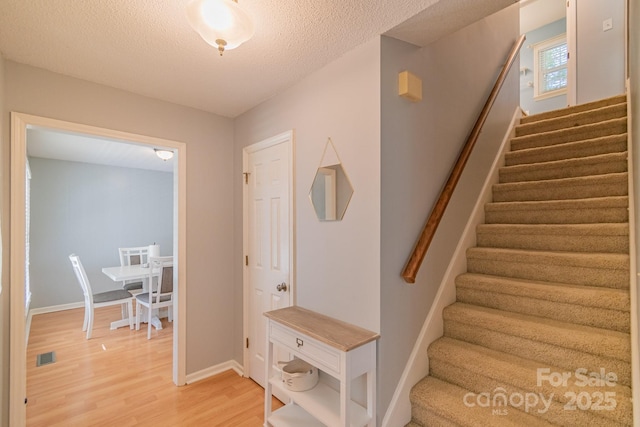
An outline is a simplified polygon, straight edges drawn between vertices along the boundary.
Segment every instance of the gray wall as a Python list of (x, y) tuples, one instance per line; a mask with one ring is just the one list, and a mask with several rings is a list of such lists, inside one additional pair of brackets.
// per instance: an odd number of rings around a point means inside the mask
[[(380, 38), (375, 38), (354, 49), (286, 91), (242, 115), (236, 119), (236, 177), (242, 172), (242, 148), (291, 129), (295, 129), (295, 178), (296, 264), (295, 282), (298, 305), (349, 322), (376, 332), (380, 331), (380, 142), (380, 95), (379, 91), (380, 71)], [(329, 137), (353, 186), (354, 193), (342, 221), (318, 221), (308, 195)], [(236, 258), (242, 257), (242, 225), (239, 221), (236, 225)], [(237, 213), (242, 212), (242, 184), (239, 179), (235, 187)], [(242, 302), (242, 289), (238, 281), (237, 303)], [(236, 274), (241, 278), (242, 270), (239, 264)], [(243, 351), (239, 345), (236, 350), (239, 358)]]
[(8, 115), (5, 109), (5, 61), (0, 51), (0, 162), (0, 171), (2, 178), (2, 184), (0, 188), (0, 212), (1, 242), (0, 248), (2, 252), (0, 268), (0, 359), (0, 426), (9, 426), (9, 319), (10, 295), (8, 290), (9, 282), (9, 218), (7, 202), (9, 183), (9, 171), (8, 164), (9, 154), (8, 119)]
[(119, 265), (118, 247), (146, 246), (155, 242), (160, 245), (161, 255), (172, 255), (173, 248), (173, 173), (37, 158), (29, 158), (31, 173), (31, 198), (30, 269), (32, 298), (31, 309), (84, 301), (82, 293), (67, 256), (73, 252), (79, 256), (87, 273), (93, 292), (101, 292), (119, 287), (120, 283), (115, 283), (101, 272), (102, 267)]
[[(625, 0), (581, 0), (576, 2), (577, 14), (577, 38), (576, 42), (577, 54), (577, 105), (624, 93), (625, 89), (624, 49), (625, 43)], [(603, 32), (603, 21), (612, 17), (613, 27), (610, 31)]]
[(521, 51), (519, 68), (527, 67), (527, 74), (520, 74), (520, 104), (523, 110), (528, 114), (536, 114), (542, 112), (563, 108), (567, 106), (567, 97), (566, 93), (558, 96), (538, 100), (534, 100), (534, 88), (529, 86), (527, 82), (534, 82), (534, 62), (533, 45), (544, 41), (559, 35), (566, 33), (566, 18), (561, 19), (526, 33), (526, 41)]
[[(234, 332), (235, 313), (241, 312), (241, 306), (233, 304), (234, 289), (229, 284), (234, 282), (233, 264), (236, 260), (229, 249), (233, 246), (233, 225), (236, 220), (233, 211), (233, 120), (204, 112), (164, 102), (6, 60), (4, 85), (5, 93), (2, 164), (4, 189), (2, 203), (3, 219), (8, 218), (10, 206), (8, 187), (9, 155), (9, 112), (14, 111), (78, 123), (183, 142), (187, 146), (186, 233), (187, 247), (186, 320), (186, 372), (190, 374), (233, 359), (234, 342), (242, 340)], [(8, 345), (8, 323), (3, 318), (3, 345)], [(9, 231), (3, 233), (4, 248), (9, 246)], [(3, 368), (7, 369), (8, 358), (3, 358)], [(8, 266), (8, 255), (5, 251), (4, 266)], [(8, 294), (6, 287), (2, 292), (5, 299)], [(3, 227), (7, 230), (8, 222), (4, 220)]]
[[(477, 116), (518, 33), (518, 8), (512, 7), (494, 17), (490, 17), (422, 49), (384, 37), (367, 42), (282, 94), (240, 116), (236, 121), (236, 169), (241, 172), (242, 148), (288, 129), (295, 129), (296, 140), (297, 252), (297, 276), (298, 304), (381, 333), (378, 366), (379, 420), (384, 415), (447, 264), (477, 193), (518, 102), (517, 65), (504, 90), (511, 95), (500, 99), (496, 108), (500, 119), (491, 119), (485, 133), (490, 137), (486, 146), (481, 146), (472, 163), (480, 166), (466, 175), (458, 207), (444, 224), (434, 250), (438, 255), (427, 260), (416, 286), (407, 286), (400, 277), (400, 273), (430, 207)], [(326, 223), (316, 220), (307, 196), (327, 138), (331, 137), (354, 188), (354, 194), (343, 221)], [(408, 68), (423, 79), (424, 101), (414, 105), (397, 96), (397, 73)], [(241, 254), (241, 227), (237, 224), (236, 253)], [(236, 184), (236, 209), (241, 209), (241, 186)]]
[[(516, 5), (477, 22), (422, 49), (393, 39), (383, 38), (381, 88), (382, 103), (381, 180), (381, 337), (379, 349), (379, 402), (381, 411), (387, 408), (465, 225), (518, 103), (518, 65), (516, 61), (488, 120), (436, 234), (414, 284), (406, 284), (400, 275), (416, 240), (441, 189), (496, 80), (497, 75), (518, 35), (518, 9)], [(397, 96), (397, 74), (404, 70), (410, 71), (423, 79), (423, 102), (412, 103)]]

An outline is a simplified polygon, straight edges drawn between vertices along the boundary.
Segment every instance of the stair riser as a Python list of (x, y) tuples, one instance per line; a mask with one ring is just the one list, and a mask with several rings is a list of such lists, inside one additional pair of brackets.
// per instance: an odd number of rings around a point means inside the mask
[[(557, 393), (542, 393), (545, 399), (550, 402), (547, 410), (540, 399), (537, 406), (529, 409), (528, 413), (535, 415), (552, 423), (562, 425), (598, 426), (607, 427), (618, 425), (630, 425), (631, 421), (629, 406), (619, 402), (619, 406), (614, 411), (566, 410), (565, 403), (557, 400)], [(538, 397), (540, 392), (532, 391), (511, 386), (504, 382), (495, 380), (489, 375), (479, 375), (441, 360), (436, 359), (430, 361), (430, 375), (464, 388), (476, 394), (487, 393), (492, 396), (497, 389), (503, 388), (507, 397), (519, 394), (524, 396), (528, 393), (536, 393)], [(535, 382), (535, 377), (531, 380)]]
[(618, 173), (627, 172), (627, 163), (626, 158), (620, 161), (609, 161), (600, 163), (579, 165), (569, 164), (570, 165), (561, 164), (556, 167), (550, 168), (539, 168), (537, 163), (526, 168), (501, 168), (499, 172), (499, 179), (500, 183), (506, 183), (521, 182), (580, 177), (595, 175), (602, 175), (612, 173)]
[(599, 268), (576, 265), (555, 265), (536, 260), (532, 258), (530, 262), (525, 263), (506, 260), (501, 260), (474, 258), (467, 258), (468, 272), (539, 281), (556, 282), (586, 286), (598, 286), (608, 288), (629, 289), (629, 269)]
[(608, 357), (537, 341), (513, 335), (498, 331), (481, 328), (475, 328), (471, 325), (450, 320), (445, 320), (444, 327), (444, 336), (456, 339), (537, 362), (543, 367), (552, 366), (571, 371), (576, 369), (576, 363), (589, 371), (599, 371), (601, 367), (605, 367), (608, 372), (615, 372), (618, 378), (618, 384), (630, 386), (631, 382), (631, 368), (630, 363)]
[(586, 141), (555, 145), (547, 147), (535, 148), (518, 151), (514, 151), (506, 153), (505, 158), (505, 166), (515, 166), (548, 162), (585, 158), (595, 156), (627, 152), (627, 136), (625, 134), (617, 137), (599, 140), (590, 140)]
[(592, 307), (578, 306), (573, 304), (530, 298), (525, 296), (507, 295), (502, 293), (458, 287), (456, 293), (459, 302), (497, 309), (517, 313), (535, 316), (539, 316), (555, 320), (628, 333), (630, 328), (630, 317), (629, 312)]
[(576, 325), (574, 326), (557, 322), (547, 321), (541, 318), (471, 306), (460, 303), (445, 308), (443, 312), (445, 324), (449, 322), (463, 325), (478, 332), (482, 330), (494, 331), (529, 340), (532, 352), (538, 344), (546, 344), (612, 359), (619, 359), (626, 363), (630, 363), (630, 335), (609, 330), (603, 330)]
[(593, 102), (576, 105), (558, 110), (550, 111), (529, 116), (525, 116), (521, 118), (521, 123), (524, 124), (552, 118), (567, 116), (568, 115), (618, 104), (622, 104), (626, 102), (626, 95), (621, 95)]
[(617, 105), (609, 106), (602, 108), (561, 117), (537, 121), (517, 126), (515, 132), (517, 137), (569, 128), (602, 122), (614, 119), (621, 118), (626, 116), (627, 108), (626, 104), (619, 104)]
[(511, 143), (511, 151), (515, 151), (538, 147), (546, 147), (559, 144), (588, 140), (610, 136), (624, 134), (627, 132), (627, 118), (622, 118), (598, 124), (585, 126), (578, 129), (564, 130), (526, 136), (520, 137), (512, 138)]
[(486, 233), (482, 232), (477, 232), (477, 246), (485, 247), (531, 250), (554, 251), (593, 252), (620, 253), (628, 253), (629, 249), (629, 239), (628, 235), (589, 235), (583, 236), (556, 234), (524, 234), (492, 233), (489, 229)]
[(493, 276), (464, 273), (455, 278), (456, 289), (467, 289), (485, 292), (537, 299), (538, 300), (555, 302), (580, 306), (598, 308), (629, 313), (631, 309), (630, 294), (629, 290), (610, 289), (606, 288), (577, 286), (560, 283), (539, 282)]
[(412, 406), (412, 421), (418, 424), (409, 424), (404, 427), (411, 427), (415, 425), (415, 427), (429, 426), (448, 427), (460, 427), (460, 424), (446, 419), (446, 418), (441, 417), (428, 409), (420, 406)]
[(628, 208), (622, 208), (575, 209), (543, 209), (539, 210), (535, 209), (524, 209), (520, 210), (515, 208), (511, 210), (489, 211), (485, 212), (485, 222), (488, 224), (583, 224), (606, 223), (622, 223), (628, 221)]
[(494, 185), (493, 190), (493, 202), (535, 201), (558, 200), (569, 200), (615, 196), (627, 196), (628, 192), (628, 185), (626, 179), (610, 179), (606, 178), (598, 182), (594, 180), (586, 180), (582, 182), (575, 181), (570, 183), (558, 183), (557, 181), (552, 183), (541, 182), (534, 185), (500, 184)]
[[(464, 402), (468, 391), (449, 383), (444, 382), (433, 377), (427, 377), (414, 386), (410, 394), (410, 399), (412, 406), (413, 421), (422, 426), (448, 426), (452, 425), (470, 427), (494, 425), (498, 418), (500, 427), (521, 427), (525, 425), (529, 427), (553, 427), (550, 423), (519, 410), (510, 407), (508, 413), (492, 411), (491, 407), (472, 406)], [(410, 423), (405, 427), (418, 427)]]

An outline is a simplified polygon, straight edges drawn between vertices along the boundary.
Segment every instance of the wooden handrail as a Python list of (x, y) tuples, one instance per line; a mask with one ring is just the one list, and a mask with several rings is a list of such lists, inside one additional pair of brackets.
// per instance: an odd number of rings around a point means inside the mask
[(448, 179), (437, 200), (408, 261), (401, 275), (407, 283), (415, 283), (415, 278), (435, 233), (471, 153), (476, 143), (485, 122), (512, 65), (518, 55), (519, 51), (525, 40), (525, 36), (523, 33), (514, 45), (479, 116), (450, 174)]

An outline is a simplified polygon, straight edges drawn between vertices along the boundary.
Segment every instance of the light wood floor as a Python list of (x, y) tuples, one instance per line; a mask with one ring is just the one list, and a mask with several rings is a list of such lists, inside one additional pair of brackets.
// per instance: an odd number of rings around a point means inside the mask
[[(263, 425), (263, 389), (250, 379), (242, 378), (232, 370), (187, 386), (177, 387), (172, 383), (172, 324), (163, 319), (163, 330), (153, 330), (151, 340), (146, 340), (146, 325), (139, 331), (122, 328), (110, 331), (108, 324), (120, 316), (120, 307), (105, 307), (97, 310), (92, 338), (88, 341), (81, 330), (83, 319), (83, 309), (78, 309), (37, 315), (32, 318), (27, 354), (27, 427), (74, 426), (230, 426), (257, 427)], [(55, 350), (56, 363), (36, 367), (36, 355)], [(283, 405), (274, 399), (275, 409)]]

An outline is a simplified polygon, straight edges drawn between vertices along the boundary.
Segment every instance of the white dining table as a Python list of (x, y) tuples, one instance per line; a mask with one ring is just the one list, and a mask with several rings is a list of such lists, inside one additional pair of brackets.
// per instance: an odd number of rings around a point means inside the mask
[[(101, 269), (103, 273), (114, 281), (119, 282), (128, 280), (145, 279), (149, 277), (149, 266), (145, 267), (141, 264), (135, 264), (137, 265), (105, 267)], [(119, 320), (112, 322), (110, 326), (111, 329), (116, 329), (125, 326), (129, 326), (129, 320), (123, 314), (123, 318)], [(152, 316), (152, 325), (157, 329), (162, 329), (162, 325), (158, 316)], [(143, 286), (147, 286), (147, 282), (143, 280)], [(145, 293), (149, 289), (144, 289)], [(159, 275), (159, 271), (155, 273)]]
[(106, 267), (102, 268), (102, 272), (114, 281), (119, 281), (141, 279), (147, 278), (149, 275), (149, 267), (143, 267), (142, 264), (137, 264), (135, 265), (124, 266)]

